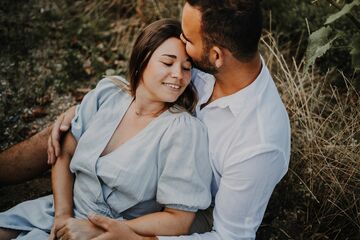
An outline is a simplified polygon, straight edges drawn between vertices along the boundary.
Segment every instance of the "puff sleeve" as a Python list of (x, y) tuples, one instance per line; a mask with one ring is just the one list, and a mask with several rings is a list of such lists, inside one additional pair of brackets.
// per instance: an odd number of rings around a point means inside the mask
[[(81, 104), (76, 107), (76, 111), (75, 116), (72, 120), (71, 125), (71, 131), (77, 142), (88, 127), (93, 117), (97, 112), (103, 103), (113, 95), (120, 91), (119, 87), (115, 85), (113, 81), (109, 78), (105, 78), (100, 80), (95, 89), (91, 90), (90, 92), (86, 94), (81, 103)], [(117, 77), (120, 81), (126, 81), (119, 77)]]
[(194, 212), (200, 209), (205, 209), (210, 205), (211, 201), (210, 185), (212, 174), (209, 158), (208, 144), (208, 140), (206, 128), (199, 120), (186, 113), (181, 113), (172, 123), (164, 134), (160, 143), (159, 154), (159, 175), (157, 192), (156, 197), (158, 202), (170, 208)]

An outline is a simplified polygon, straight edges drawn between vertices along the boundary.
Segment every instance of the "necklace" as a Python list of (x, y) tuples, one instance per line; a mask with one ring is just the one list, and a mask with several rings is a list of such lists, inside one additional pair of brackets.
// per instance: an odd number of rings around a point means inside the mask
[(135, 114), (139, 117), (148, 116), (153, 115), (151, 116), (156, 116), (163, 110), (161, 109), (160, 111), (147, 113), (140, 113), (139, 111), (135, 110)]
[[(149, 116), (157, 117), (158, 116), (163, 112), (164, 112), (166, 108), (165, 106), (159, 110), (154, 112), (144, 113), (143, 113), (136, 109), (136, 106), (134, 106), (134, 111), (136, 115), (136, 116), (140, 117)], [(135, 99), (134, 102), (135, 104)]]

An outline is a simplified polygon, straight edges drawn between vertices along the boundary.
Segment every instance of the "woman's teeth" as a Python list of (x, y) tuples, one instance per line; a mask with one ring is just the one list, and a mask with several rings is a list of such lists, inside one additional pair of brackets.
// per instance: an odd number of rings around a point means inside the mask
[(167, 83), (162, 83), (165, 85), (170, 87), (174, 89), (180, 89), (180, 86), (175, 84)]

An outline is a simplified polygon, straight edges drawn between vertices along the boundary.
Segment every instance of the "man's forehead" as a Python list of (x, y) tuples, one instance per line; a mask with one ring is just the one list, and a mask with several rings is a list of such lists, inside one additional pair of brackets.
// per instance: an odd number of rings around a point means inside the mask
[(200, 33), (201, 31), (201, 12), (187, 3), (184, 6), (182, 14), (182, 30), (185, 37), (187, 38), (191, 37), (192, 34)]

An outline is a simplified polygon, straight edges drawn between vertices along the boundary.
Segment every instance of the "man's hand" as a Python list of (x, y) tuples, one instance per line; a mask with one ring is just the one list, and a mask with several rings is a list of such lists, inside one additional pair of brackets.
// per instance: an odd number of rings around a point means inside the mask
[(100, 228), (91, 223), (90, 221), (86, 220), (72, 218), (68, 218), (65, 222), (61, 228), (56, 231), (54, 228), (54, 233), (55, 239), (79, 240), (88, 240), (96, 237), (105, 232)]
[(60, 144), (61, 136), (70, 129), (71, 121), (75, 115), (75, 111), (76, 107), (74, 106), (73, 106), (59, 116), (56, 120), (52, 127), (51, 133), (48, 140), (48, 164), (54, 164), (56, 160), (56, 159), (60, 154), (61, 148)]
[(97, 215), (91, 214), (88, 217), (91, 222), (98, 227), (104, 230), (105, 232), (99, 236), (91, 240), (157, 240), (157, 238), (155, 237), (144, 237), (137, 234), (127, 225), (126, 226), (125, 221), (120, 221), (101, 216)]

